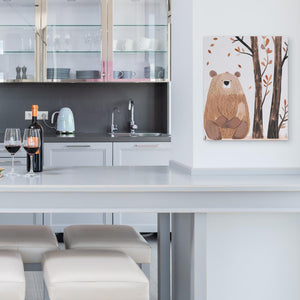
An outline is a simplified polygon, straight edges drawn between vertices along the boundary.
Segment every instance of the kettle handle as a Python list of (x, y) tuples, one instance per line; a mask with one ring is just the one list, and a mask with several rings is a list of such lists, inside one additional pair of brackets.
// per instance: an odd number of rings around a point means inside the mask
[(51, 119), (51, 124), (55, 123), (54, 122), (54, 118), (56, 114), (59, 114), (59, 111), (57, 111), (53, 113)]

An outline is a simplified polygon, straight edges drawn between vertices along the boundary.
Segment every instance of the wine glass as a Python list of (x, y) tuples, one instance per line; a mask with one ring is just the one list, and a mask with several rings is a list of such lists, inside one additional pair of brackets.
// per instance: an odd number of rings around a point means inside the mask
[(5, 131), (4, 141), (4, 145), (7, 151), (11, 154), (12, 162), (11, 167), (11, 171), (6, 175), (13, 176), (19, 176), (19, 174), (15, 172), (14, 167), (14, 159), (15, 155), (21, 147), (21, 133), (20, 129), (16, 128), (7, 128)]
[(26, 129), (24, 130), (23, 141), (23, 147), (30, 157), (30, 171), (24, 176), (29, 177), (36, 177), (39, 175), (36, 175), (33, 171), (33, 155), (38, 152), (39, 148), (41, 144), (40, 135), (40, 130), (38, 129)]

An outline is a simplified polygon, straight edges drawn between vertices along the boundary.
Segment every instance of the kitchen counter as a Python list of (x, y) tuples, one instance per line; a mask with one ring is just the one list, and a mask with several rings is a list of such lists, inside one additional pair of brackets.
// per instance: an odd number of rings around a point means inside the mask
[[(68, 143), (77, 142), (81, 143), (85, 142), (90, 143), (95, 142), (171, 142), (171, 136), (167, 134), (163, 134), (162, 136), (154, 137), (156, 136), (148, 137), (110, 137), (107, 133), (106, 135), (94, 133), (78, 133), (73, 136), (60, 136), (54, 133), (53, 134), (45, 133), (45, 143)], [(4, 133), (0, 133), (0, 144), (4, 139)]]
[(49, 133), (45, 134), (45, 142), (52, 143), (58, 143), (63, 142), (61, 143), (74, 142), (170, 142), (171, 140), (171, 136), (166, 134), (163, 135), (158, 137), (110, 137), (107, 133), (107, 135), (92, 133), (78, 133), (74, 135), (76, 136), (60, 136), (55, 134), (47, 134)]
[[(173, 295), (179, 296), (172, 299), (207, 300), (207, 271), (206, 267), (207, 259), (207, 213), (271, 213), (275, 212), (294, 213), (300, 213), (300, 175), (260, 175), (256, 174), (246, 175), (246, 171), (235, 175), (206, 174), (191, 176), (177, 169), (169, 167), (78, 167), (76, 168), (55, 168), (46, 170), (36, 178), (26, 178), (22, 176), (15, 178), (3, 177), (0, 181), (0, 212), (13, 213), (66, 213), (135, 212), (158, 212), (158, 270), (159, 300), (170, 300), (170, 269), (173, 273), (172, 279)], [(172, 213), (172, 257), (177, 258), (172, 260), (172, 268), (170, 268), (170, 213)]]

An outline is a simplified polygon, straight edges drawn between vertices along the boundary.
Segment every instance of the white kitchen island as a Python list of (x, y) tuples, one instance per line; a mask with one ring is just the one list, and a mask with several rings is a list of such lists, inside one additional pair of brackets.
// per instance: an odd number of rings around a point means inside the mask
[(159, 239), (159, 300), (170, 300), (170, 267), (169, 242), (170, 214), (172, 214), (172, 300), (207, 300), (206, 281), (206, 213), (279, 212), (300, 212), (300, 175), (260, 175), (247, 175), (243, 174), (228, 176), (215, 174), (210, 172), (205, 175), (191, 176), (173, 168), (165, 167), (80, 167), (76, 168), (56, 168), (45, 170), (39, 177), (30, 179), (22, 176), (17, 178), (3, 177), (0, 181), (0, 213), (62, 213), (143, 212), (154, 212), (159, 213), (158, 223)]

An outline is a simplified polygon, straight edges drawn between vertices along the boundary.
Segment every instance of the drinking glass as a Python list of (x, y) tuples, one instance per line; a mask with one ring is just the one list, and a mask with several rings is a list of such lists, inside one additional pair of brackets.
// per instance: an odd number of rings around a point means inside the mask
[(15, 155), (21, 147), (21, 132), (19, 128), (7, 128), (5, 131), (4, 141), (4, 145), (7, 151), (11, 154), (12, 162), (11, 167), (11, 171), (6, 175), (13, 176), (19, 176), (19, 174), (15, 172), (14, 165), (14, 159)]
[(41, 143), (40, 136), (40, 130), (38, 129), (26, 129), (24, 130), (23, 141), (23, 146), (26, 152), (29, 154), (30, 158), (30, 171), (24, 176), (29, 177), (36, 177), (39, 175), (36, 175), (33, 171), (33, 155), (38, 152)]

